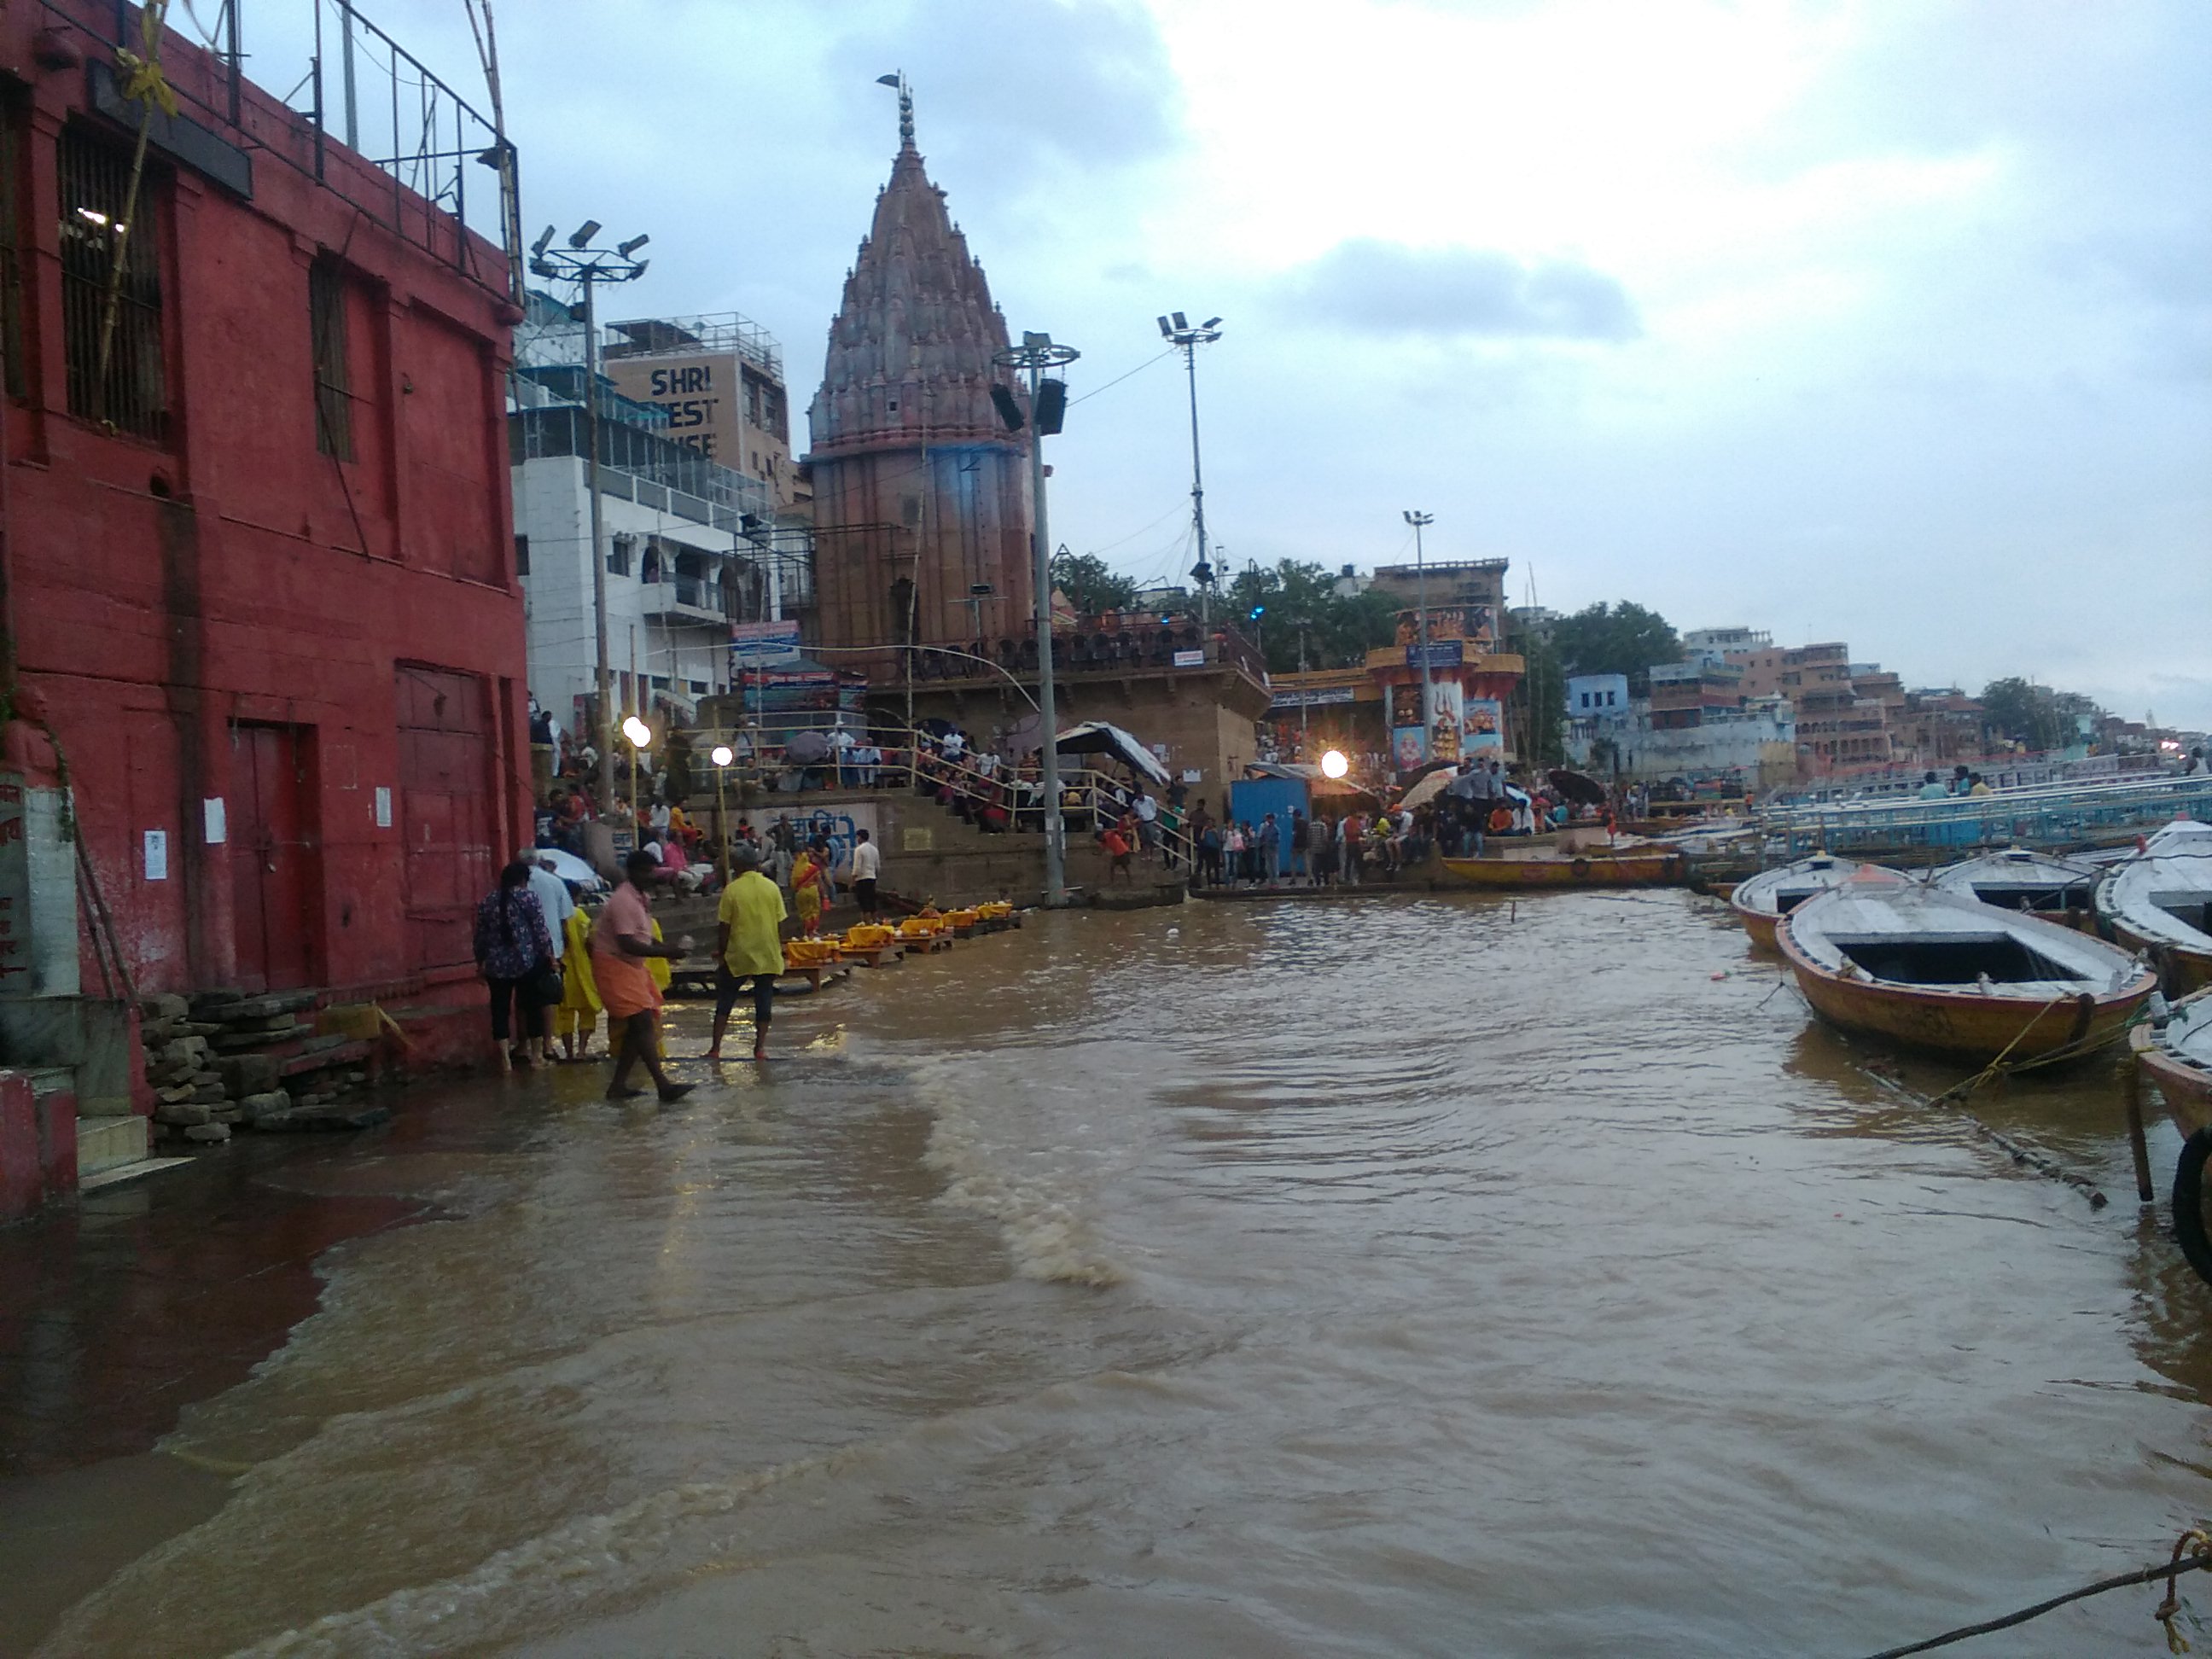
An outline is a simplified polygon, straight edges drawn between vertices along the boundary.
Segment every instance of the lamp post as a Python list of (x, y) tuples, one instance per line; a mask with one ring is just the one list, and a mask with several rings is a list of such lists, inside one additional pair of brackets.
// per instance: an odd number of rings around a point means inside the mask
[(581, 289), (580, 315), (585, 335), (584, 394), (587, 441), (587, 477), (596, 654), (595, 679), (596, 723), (599, 758), (599, 797), (603, 803), (613, 799), (613, 721), (598, 399), (599, 353), (596, 327), (595, 289), (599, 283), (633, 281), (643, 276), (648, 263), (633, 257), (650, 239), (645, 234), (629, 239), (612, 250), (595, 250), (589, 246), (602, 228), (599, 221), (587, 219), (569, 238), (567, 248), (552, 248), (555, 228), (549, 225), (531, 250), (530, 270), (544, 279), (575, 282)]
[(718, 744), (710, 750), (710, 758), (716, 769), (716, 804), (714, 829), (717, 872), (726, 883), (728, 878), (728, 842), (726, 832), (725, 799), (725, 782), (726, 770), (734, 758), (733, 750), (728, 744)]
[(1222, 337), (1218, 316), (1194, 327), (1188, 324), (1184, 313), (1177, 312), (1158, 318), (1161, 335), (1185, 355), (1189, 391), (1193, 458), (1193, 512), (1198, 560), (1191, 573), (1200, 589), (1202, 627), (1210, 627), (1210, 594), (1215, 575), (1207, 556), (1207, 542), (1204, 514), (1198, 406), (1195, 378), (1195, 349), (1200, 344), (1212, 343)]
[(1430, 658), (1422, 531), (1434, 521), (1434, 514), (1408, 510), (1402, 514), (1405, 521), (1414, 528), (1417, 556), (1417, 594), (1418, 635), (1422, 686), (1420, 756), (1424, 763), (1431, 758), (1434, 696)]
[[(1041, 783), (1044, 797), (1045, 905), (1056, 908), (1065, 900), (1064, 830), (1060, 799), (1052, 624), (1050, 554), (1044, 469), (1042, 453), (1043, 422), (1033, 427), (1030, 445), (1036, 628), (1039, 665), (1038, 702), (1041, 732)], [(1054, 343), (1048, 333), (1024, 331), (1022, 345), (994, 355), (994, 363), (1028, 373), (1030, 411), (1036, 413), (1046, 369), (1062, 367), (1080, 356), (1076, 349)]]
[(639, 775), (642, 769), (644, 753), (650, 746), (653, 735), (650, 726), (641, 718), (632, 714), (625, 719), (623, 725), (623, 734), (633, 746), (631, 805), (634, 834), (641, 823), (639, 811)]

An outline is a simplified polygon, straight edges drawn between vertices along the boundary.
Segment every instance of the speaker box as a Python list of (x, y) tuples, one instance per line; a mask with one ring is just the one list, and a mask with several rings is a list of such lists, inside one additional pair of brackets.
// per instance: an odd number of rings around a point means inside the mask
[(990, 389), (991, 398), (1005, 428), (1010, 431), (1019, 431), (1025, 423), (1024, 413), (1012, 390), (1003, 384), (994, 383)]
[(1034, 409), (1036, 428), (1040, 435), (1057, 434), (1061, 432), (1067, 400), (1066, 383), (1061, 380), (1046, 379), (1041, 382)]

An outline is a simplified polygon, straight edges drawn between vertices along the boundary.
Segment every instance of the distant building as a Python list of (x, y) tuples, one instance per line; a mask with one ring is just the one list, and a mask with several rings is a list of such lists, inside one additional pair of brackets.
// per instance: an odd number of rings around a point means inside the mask
[(1493, 642), (1502, 638), (1505, 621), (1504, 579), (1510, 561), (1501, 558), (1475, 561), (1429, 562), (1420, 568), (1411, 564), (1377, 566), (1367, 581), (1366, 591), (1384, 592), (1406, 607), (1418, 608), (1424, 601), (1432, 611), (1449, 609), (1461, 612), (1462, 635)]
[(1691, 630), (1680, 636), (1685, 654), (1691, 659), (1702, 659), (1710, 653), (1717, 653), (1723, 659), (1731, 652), (1749, 653), (1765, 650), (1772, 646), (1770, 634), (1744, 627), (1726, 627)]
[(1627, 676), (1620, 674), (1571, 676), (1566, 679), (1565, 709), (1569, 720), (1627, 719), (1631, 708)]
[(791, 455), (787, 400), (781, 350), (765, 330), (736, 313), (706, 316), (630, 320), (608, 325), (603, 359), (604, 371), (618, 393), (665, 411), (667, 434), (727, 468), (766, 483), (773, 507), (780, 517), (811, 501), (811, 485), (800, 477)]
[(1715, 658), (1654, 665), (1650, 670), (1651, 724), (1657, 730), (1693, 727), (1717, 719), (1733, 718), (1744, 705), (1743, 669)]
[[(609, 362), (598, 386), (611, 720), (662, 708), (689, 722), (702, 700), (729, 689), (732, 624), (800, 616), (812, 597), (804, 544), (781, 549), (770, 538), (779, 507), (769, 481), (720, 463), (730, 442), (765, 441), (732, 410), (721, 437), (702, 429), (711, 416), (665, 394), (678, 382), (654, 380), (656, 357), (642, 353), (641, 340), (699, 339), (696, 319), (679, 324), (623, 323), (605, 349), (632, 350), (629, 360)], [(530, 690), (564, 729), (596, 741), (597, 617), (592, 579), (582, 330), (562, 302), (533, 292), (517, 347), (516, 405), (508, 413), (516, 557), (528, 606)], [(754, 329), (727, 362), (696, 353), (671, 360), (707, 375), (702, 389), (731, 383), (732, 364), (742, 360), (759, 368), (781, 362), (771, 341)]]

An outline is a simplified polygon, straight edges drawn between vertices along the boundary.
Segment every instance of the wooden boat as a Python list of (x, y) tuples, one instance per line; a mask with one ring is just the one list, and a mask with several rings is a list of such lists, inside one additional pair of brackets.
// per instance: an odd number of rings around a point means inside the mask
[(1771, 950), (1776, 946), (1776, 927), (1780, 918), (1804, 902), (1841, 883), (1863, 866), (1854, 861), (1822, 854), (1759, 873), (1738, 883), (1728, 897), (1732, 908), (1755, 944)]
[[(2212, 1156), (2212, 988), (2199, 992), (2174, 1006), (2165, 1022), (2138, 1024), (2130, 1039), (2142, 1076), (2155, 1085), (2185, 1141), (2175, 1168), (2171, 1201), (2176, 1241), (2195, 1271), (2212, 1283), (2212, 1217), (2206, 1214), (2206, 1164)], [(2142, 1133), (2140, 1095), (2130, 1092), (2129, 1108), (2140, 1177), (2148, 1181), (2148, 1165)]]
[(2179, 995), (2212, 985), (2212, 826), (2192, 820), (2176, 820), (2149, 836), (2142, 853), (2113, 866), (2098, 884), (2094, 901), (2098, 921), (2117, 944), (2147, 952), (2161, 970), (2169, 993)]
[(2094, 890), (2104, 871), (2083, 860), (2058, 857), (2021, 848), (2014, 848), (1941, 867), (1927, 878), (1933, 885), (2002, 908), (2016, 910), (2074, 927), (2084, 926), (2093, 914)]
[(2212, 988), (2192, 994), (2172, 1007), (2164, 1025), (2140, 1024), (2131, 1035), (2131, 1045), (2145, 1074), (2157, 1085), (2173, 1121), (2185, 1137), (2212, 1126)]
[(1456, 878), (1488, 889), (1644, 886), (1677, 884), (1683, 878), (1684, 865), (1680, 853), (1668, 849), (1641, 846), (1613, 851), (1547, 852), (1529, 855), (1441, 859), (1443, 867)]
[(2091, 935), (1871, 869), (1793, 909), (1777, 927), (1777, 943), (1814, 1010), (1839, 1027), (1976, 1060), (2025, 1060), (2079, 1046), (2085, 1048), (2116, 1034), (2157, 988), (2155, 974), (2130, 953)]

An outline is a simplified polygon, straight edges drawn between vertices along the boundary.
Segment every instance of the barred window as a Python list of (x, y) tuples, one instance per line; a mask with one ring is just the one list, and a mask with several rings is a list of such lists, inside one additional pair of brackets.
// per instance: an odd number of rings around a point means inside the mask
[(161, 440), (168, 426), (162, 343), (162, 307), (152, 175), (142, 178), (135, 206), (130, 200), (131, 155), (78, 128), (64, 131), (58, 147), (62, 308), (70, 412), (137, 435)]
[(351, 428), (351, 404), (348, 362), (345, 283), (343, 269), (333, 258), (319, 257), (310, 265), (308, 287), (317, 445), (319, 453), (349, 462), (356, 459)]
[(12, 99), (0, 103), (0, 370), (4, 370), (4, 390), (9, 397), (27, 397), (28, 381), (25, 356), (21, 256), (23, 240), (19, 209), (22, 125), (20, 106)]

